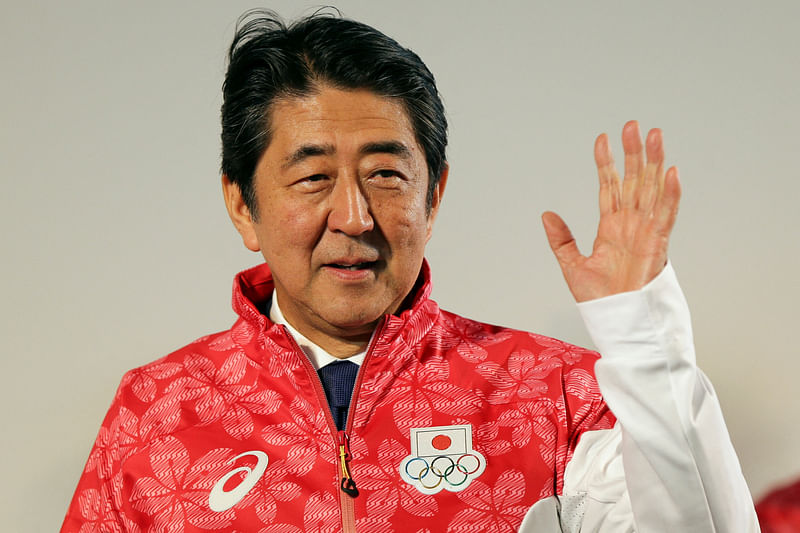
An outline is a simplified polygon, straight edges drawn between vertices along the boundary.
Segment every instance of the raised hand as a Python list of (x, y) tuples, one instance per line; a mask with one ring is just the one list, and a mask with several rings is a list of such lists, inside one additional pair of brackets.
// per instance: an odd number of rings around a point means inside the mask
[(650, 130), (643, 148), (637, 121), (630, 121), (623, 127), (622, 138), (625, 155), (624, 180), (620, 181), (608, 143), (608, 135), (602, 134), (596, 139), (594, 151), (600, 183), (599, 192), (600, 220), (591, 255), (585, 256), (580, 253), (570, 230), (561, 217), (552, 212), (544, 212), (542, 219), (549, 243), (558, 261), (571, 292), (578, 302), (639, 289), (653, 279), (666, 265), (669, 237), (677, 215), (681, 192), (677, 168), (672, 166), (665, 173), (662, 134), (658, 128)]

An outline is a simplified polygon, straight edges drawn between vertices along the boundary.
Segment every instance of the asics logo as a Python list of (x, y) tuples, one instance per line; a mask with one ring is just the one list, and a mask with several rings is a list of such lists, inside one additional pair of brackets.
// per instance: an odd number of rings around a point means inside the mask
[[(228, 510), (241, 501), (244, 497), (255, 485), (264, 473), (267, 467), (268, 461), (268, 456), (263, 451), (249, 451), (241, 454), (230, 460), (228, 464), (233, 464), (237, 460), (246, 456), (254, 456), (257, 460), (255, 467), (244, 466), (233, 469), (222, 477), (213, 487), (209, 495), (209, 505), (211, 509), (216, 512), (222, 512)], [(233, 490), (225, 491), (224, 487), (227, 481), (241, 472), (247, 472), (244, 478)]]

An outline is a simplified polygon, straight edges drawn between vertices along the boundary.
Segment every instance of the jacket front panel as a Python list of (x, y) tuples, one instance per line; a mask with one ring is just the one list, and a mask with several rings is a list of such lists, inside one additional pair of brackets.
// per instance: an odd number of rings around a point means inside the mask
[(340, 491), (342, 468), (336, 431), (316, 372), (283, 328), (269, 322), (262, 310), (272, 290), (268, 271), (263, 267), (242, 273), (234, 290), (234, 307), (241, 316), (230, 330), (201, 339), (157, 361), (125, 375), (95, 443), (62, 531), (338, 531), (352, 519), (358, 531), (516, 531), (527, 510), (539, 500), (559, 493), (567, 461), (583, 431), (612, 427), (614, 419), (603, 402), (593, 376), (594, 353), (549, 338), (483, 324), (441, 310), (428, 297), (430, 286), (426, 278), (410, 310), (385, 318), (371, 344), (359, 374), (348, 421), (349, 471), (360, 493), (352, 499)]

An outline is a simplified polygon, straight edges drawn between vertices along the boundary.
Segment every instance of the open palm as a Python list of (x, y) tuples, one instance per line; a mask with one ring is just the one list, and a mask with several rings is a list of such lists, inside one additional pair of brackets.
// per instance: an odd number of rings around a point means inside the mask
[(624, 179), (620, 181), (608, 143), (608, 135), (602, 134), (596, 139), (594, 151), (600, 183), (599, 194), (600, 220), (591, 255), (585, 256), (580, 253), (570, 230), (561, 217), (552, 212), (543, 213), (542, 219), (549, 243), (558, 261), (571, 292), (578, 302), (640, 289), (657, 275), (666, 264), (669, 237), (677, 215), (681, 192), (677, 169), (673, 166), (665, 172), (662, 134), (659, 129), (651, 129), (643, 146), (637, 121), (630, 121), (623, 128), (622, 137), (625, 156)]

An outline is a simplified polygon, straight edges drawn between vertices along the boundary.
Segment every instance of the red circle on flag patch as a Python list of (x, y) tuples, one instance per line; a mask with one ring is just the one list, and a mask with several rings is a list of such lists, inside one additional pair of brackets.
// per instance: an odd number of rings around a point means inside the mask
[(449, 436), (443, 435), (438, 435), (432, 439), (431, 443), (434, 448), (438, 450), (444, 450), (451, 446), (452, 441)]

